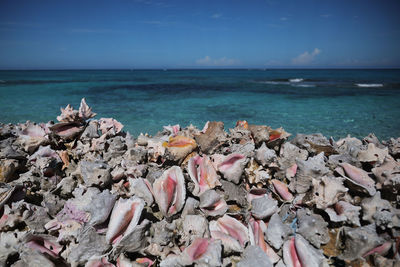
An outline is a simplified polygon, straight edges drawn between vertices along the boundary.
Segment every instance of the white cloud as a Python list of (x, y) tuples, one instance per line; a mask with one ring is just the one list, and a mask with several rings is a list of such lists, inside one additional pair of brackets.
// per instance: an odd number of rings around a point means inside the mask
[(218, 19), (222, 17), (222, 14), (220, 13), (216, 13), (212, 15), (211, 18), (216, 19)]
[(280, 20), (283, 21), (287, 21), (289, 19), (286, 17), (281, 17)]
[(196, 64), (198, 65), (205, 66), (230, 66), (237, 65), (239, 62), (237, 60), (224, 57), (217, 59), (212, 59), (212, 58), (208, 56), (204, 56), (206, 57), (196, 60)]
[(147, 21), (140, 21), (140, 23), (146, 24), (157, 25), (161, 25), (162, 23), (161, 21), (155, 20), (149, 20)]
[(317, 48), (315, 48), (311, 53), (307, 51), (292, 59), (292, 64), (295, 65), (306, 65), (310, 63), (312, 63), (315, 58), (315, 57), (321, 53), (321, 50)]
[(73, 29), (70, 29), (70, 32), (75, 33), (108, 33), (112, 32), (111, 30), (107, 29), (99, 29), (83, 28), (77, 28)]
[(323, 15), (319, 15), (324, 18), (329, 18), (333, 16), (330, 14), (321, 14)]

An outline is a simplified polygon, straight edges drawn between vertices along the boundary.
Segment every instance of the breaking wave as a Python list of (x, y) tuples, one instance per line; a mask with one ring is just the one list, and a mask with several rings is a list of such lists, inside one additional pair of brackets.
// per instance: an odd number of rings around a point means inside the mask
[(304, 79), (302, 78), (296, 78), (292, 79), (289, 79), (289, 82), (294, 83), (298, 83), (304, 81)]
[(357, 83), (356, 86), (361, 87), (383, 87), (383, 84), (379, 83)]

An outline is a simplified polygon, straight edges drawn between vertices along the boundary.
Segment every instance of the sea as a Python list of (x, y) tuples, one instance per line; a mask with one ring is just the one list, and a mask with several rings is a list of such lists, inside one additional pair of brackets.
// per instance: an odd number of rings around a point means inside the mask
[(60, 108), (70, 104), (75, 108), (79, 108), (80, 99), (84, 97), (99, 119), (113, 117), (125, 125), (124, 130), (135, 136), (141, 133), (155, 134), (167, 125), (179, 124), (183, 127), (192, 124), (201, 129), (207, 121), (223, 121), (226, 129), (233, 128), (238, 120), (245, 120), (252, 124), (268, 125), (274, 128), (282, 127), (291, 134), (302, 133), (306, 134), (319, 133), (337, 139), (349, 135), (362, 138), (373, 132), (381, 140), (400, 137), (400, 69), (362, 69), (247, 69), (139, 70), (72, 70), (0, 71), (0, 123), (16, 123), (30, 121), (40, 122), (55, 121), (60, 112)]

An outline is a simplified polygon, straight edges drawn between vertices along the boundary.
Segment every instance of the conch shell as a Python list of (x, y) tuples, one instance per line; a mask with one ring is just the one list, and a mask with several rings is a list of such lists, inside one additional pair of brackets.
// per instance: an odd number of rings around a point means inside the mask
[(183, 208), (185, 200), (186, 192), (184, 179), (183, 174), (181, 168), (177, 166), (174, 166), (164, 172), (163, 175), (154, 182), (153, 187), (154, 197), (160, 209), (164, 216), (169, 217), (177, 213)]

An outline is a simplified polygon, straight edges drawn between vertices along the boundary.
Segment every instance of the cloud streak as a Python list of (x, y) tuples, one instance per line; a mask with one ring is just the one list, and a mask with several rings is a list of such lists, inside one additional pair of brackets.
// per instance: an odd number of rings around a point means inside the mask
[(212, 15), (211, 18), (216, 19), (218, 19), (222, 17), (222, 14), (220, 13), (216, 13)]
[(312, 63), (317, 56), (321, 53), (321, 50), (317, 48), (316, 48), (311, 52), (305, 51), (305, 52), (292, 59), (292, 64), (295, 65), (306, 65)]
[(239, 63), (239, 61), (230, 58), (224, 57), (217, 59), (213, 59), (209, 56), (205, 56), (204, 58), (199, 58), (201, 59), (196, 60), (196, 64), (200, 66), (231, 66), (238, 65)]

